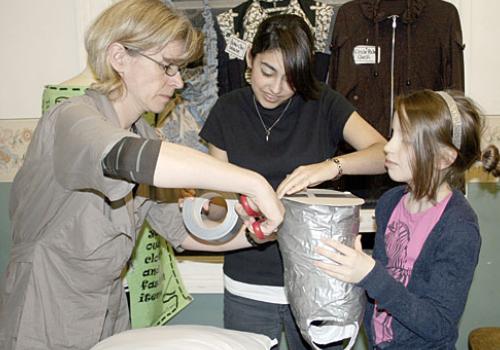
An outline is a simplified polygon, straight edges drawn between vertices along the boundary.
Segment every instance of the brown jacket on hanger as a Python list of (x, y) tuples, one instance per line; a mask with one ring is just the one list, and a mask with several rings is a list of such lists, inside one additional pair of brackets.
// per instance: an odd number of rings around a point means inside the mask
[[(464, 90), (463, 43), (459, 16), (455, 7), (446, 1), (438, 0), (353, 0), (345, 4), (339, 9), (334, 28), (331, 46), (332, 50), (329, 79), (329, 85), (348, 98), (362, 116), (387, 138), (390, 132), (391, 107), (391, 79), (394, 83), (393, 96), (424, 88), (435, 90), (450, 89)], [(393, 31), (393, 21), (390, 15), (397, 15), (394, 44), (392, 43)], [(390, 69), (392, 49), (394, 54), (394, 70)], [(380, 47), (378, 54), (374, 47)]]

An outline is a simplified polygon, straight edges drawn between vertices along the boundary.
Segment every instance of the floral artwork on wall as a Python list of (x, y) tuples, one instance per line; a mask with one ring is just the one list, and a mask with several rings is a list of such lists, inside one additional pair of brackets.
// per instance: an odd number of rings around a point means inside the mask
[(33, 132), (39, 119), (2, 119), (0, 122), (0, 182), (12, 182), (17, 171), (22, 165), (27, 148), (31, 140)]
[[(17, 171), (22, 164), (26, 151), (34, 130), (39, 119), (0, 119), (0, 182), (12, 182)], [(485, 130), (483, 137), (482, 144), (483, 148), (489, 144), (494, 144), (500, 148), (500, 117), (495, 116), (491, 117), (486, 117)], [(471, 169), (467, 175), (467, 182), (495, 182), (499, 180), (487, 175), (478, 165)]]

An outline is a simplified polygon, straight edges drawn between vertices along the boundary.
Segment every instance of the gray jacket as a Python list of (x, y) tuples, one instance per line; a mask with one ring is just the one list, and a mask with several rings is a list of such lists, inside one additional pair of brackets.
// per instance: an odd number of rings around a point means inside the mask
[[(136, 239), (136, 233), (146, 218), (156, 232), (169, 232), (168, 239), (175, 248), (183, 242), (187, 234), (182, 224), (182, 217), (167, 213), (171, 207), (166, 205), (157, 205), (134, 192), (135, 184), (123, 180), (104, 177), (101, 161), (114, 144), (124, 137), (138, 135), (120, 128), (117, 116), (109, 100), (95, 91), (88, 90), (86, 95), (68, 99), (48, 111), (40, 120), (28, 149), (25, 161), (15, 178), (11, 189), (10, 208), (13, 246), (6, 276), (6, 286), (0, 307), (0, 348), (7, 350), (70, 349), (87, 350), (101, 339), (129, 328), (128, 310), (120, 275), (129, 258)], [(139, 134), (145, 137), (154, 135), (146, 122), (139, 120), (135, 126)]]

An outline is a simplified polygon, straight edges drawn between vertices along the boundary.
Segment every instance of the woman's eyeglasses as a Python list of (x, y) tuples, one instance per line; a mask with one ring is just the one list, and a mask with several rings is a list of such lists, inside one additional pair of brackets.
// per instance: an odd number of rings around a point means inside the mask
[(178, 65), (172, 64), (164, 64), (156, 60), (149, 56), (142, 53), (137, 49), (124, 46), (124, 48), (129, 52), (133, 52), (131, 53), (137, 54), (145, 58), (146, 58), (155, 63), (164, 71), (166, 75), (172, 77), (179, 73), (181, 69)]

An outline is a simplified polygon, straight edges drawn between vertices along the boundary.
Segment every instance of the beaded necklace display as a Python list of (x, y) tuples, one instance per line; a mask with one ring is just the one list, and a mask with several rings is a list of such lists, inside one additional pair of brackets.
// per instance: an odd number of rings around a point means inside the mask
[(260, 113), (255, 96), (254, 94), (253, 96), (253, 100), (256, 111), (262, 125), (265, 131), (266, 135), (266, 142), (268, 142), (271, 131), (277, 124), (282, 118), (287, 110), (291, 103), (292, 98), (290, 98), (287, 104), (284, 109), (279, 116), (272, 124), (270, 127), (267, 127)]

